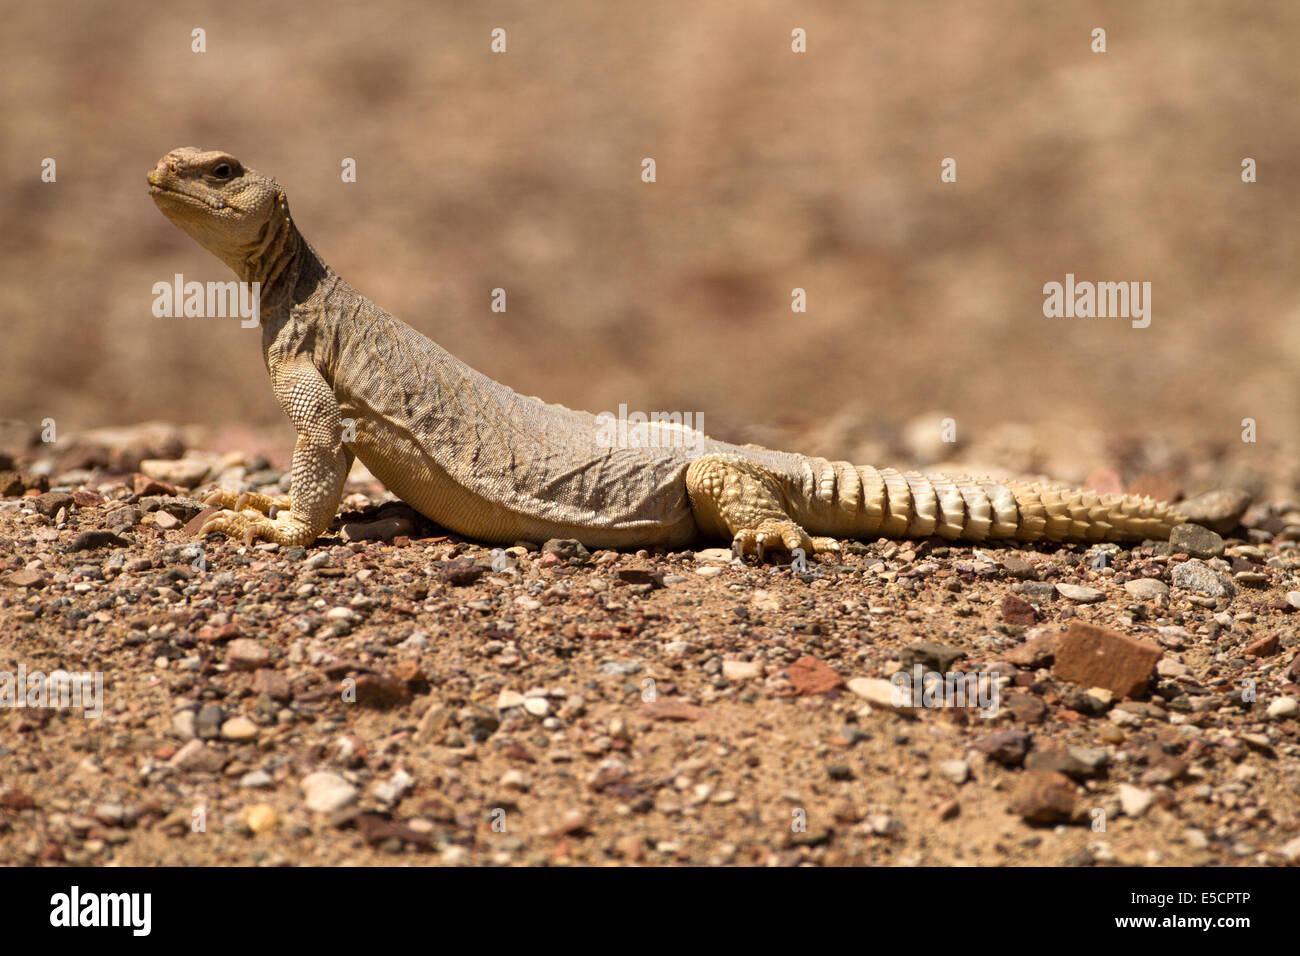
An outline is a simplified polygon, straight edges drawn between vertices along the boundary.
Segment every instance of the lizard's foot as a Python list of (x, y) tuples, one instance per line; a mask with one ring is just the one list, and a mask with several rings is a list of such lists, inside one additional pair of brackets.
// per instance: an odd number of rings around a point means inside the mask
[(304, 519), (286, 509), (273, 519), (254, 509), (239, 511), (225, 509), (213, 515), (200, 528), (198, 537), (202, 538), (211, 533), (219, 533), (240, 540), (247, 546), (257, 539), (274, 542), (282, 546), (297, 546), (309, 544), (316, 537)]
[(832, 538), (812, 537), (798, 524), (786, 518), (770, 518), (762, 520), (755, 528), (744, 528), (736, 532), (733, 538), (733, 549), (740, 555), (755, 554), (760, 560), (766, 550), (773, 549), (793, 552), (800, 549), (807, 555), (829, 551), (839, 551), (839, 543)]
[(277, 511), (288, 511), (292, 507), (289, 497), (281, 497), (252, 492), (236, 492), (224, 489), (215, 489), (203, 498), (203, 503), (209, 505), (217, 505), (223, 508), (239, 512), (250, 509), (273, 518)]

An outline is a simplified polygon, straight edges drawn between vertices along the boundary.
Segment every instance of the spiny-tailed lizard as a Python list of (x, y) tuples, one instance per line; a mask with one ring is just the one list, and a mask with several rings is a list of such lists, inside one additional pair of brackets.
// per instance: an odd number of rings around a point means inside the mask
[(357, 292), (328, 267), (295, 227), (282, 187), (227, 153), (186, 147), (170, 151), (147, 176), (152, 197), (164, 215), (250, 283), (260, 283), (262, 347), (275, 394), (297, 431), (289, 500), (261, 494), (216, 490), (206, 500), (221, 506), (200, 532), (306, 546), (330, 528), (355, 454), (386, 487), (435, 523), (468, 537), (495, 543), (570, 538), (601, 548), (680, 547), (705, 538), (728, 538), (740, 553), (762, 555), (763, 549), (838, 551), (838, 538), (927, 537), (969, 540), (1114, 541), (1164, 537), (1185, 518), (1170, 505), (1147, 498), (1097, 493), (1054, 483), (933, 476), (723, 443), (668, 422), (635, 427), (640, 444), (610, 442), (608, 426), (594, 415), (524, 396), (478, 372)]

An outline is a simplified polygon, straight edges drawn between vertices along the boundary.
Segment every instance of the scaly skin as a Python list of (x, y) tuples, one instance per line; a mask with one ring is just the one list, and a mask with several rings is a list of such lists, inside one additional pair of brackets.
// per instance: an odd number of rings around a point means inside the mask
[[(941, 536), (961, 540), (1114, 541), (1163, 537), (1184, 518), (1168, 504), (1144, 498), (1098, 494), (1051, 483), (1009, 482), (905, 473), (720, 442), (680, 426), (656, 423), (640, 427), (641, 446), (611, 447), (596, 416), (520, 395), (469, 367), (353, 290), (326, 265), (295, 228), (282, 187), (223, 152), (184, 148), (167, 153), (148, 177), (152, 196), (166, 217), (229, 265), (243, 281), (261, 283), (262, 347), (274, 392), (297, 430), (290, 500), (218, 490), (208, 500), (223, 507), (200, 531), (306, 546), (329, 529), (355, 454), (387, 487), (433, 521), (463, 535), (496, 543), (574, 537), (593, 547), (685, 546), (703, 537), (728, 539), (744, 554), (771, 549), (838, 550), (837, 538)], [(355, 440), (344, 442), (348, 420), (355, 424)]]

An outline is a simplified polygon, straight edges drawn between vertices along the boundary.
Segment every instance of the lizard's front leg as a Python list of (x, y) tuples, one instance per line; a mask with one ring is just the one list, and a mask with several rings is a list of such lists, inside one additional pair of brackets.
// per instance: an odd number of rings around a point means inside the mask
[(722, 454), (704, 456), (693, 462), (687, 470), (686, 483), (696, 523), (705, 534), (731, 538), (733, 545), (741, 554), (755, 554), (761, 558), (765, 549), (803, 550), (807, 554), (841, 550), (836, 539), (812, 536), (790, 517), (779, 478), (760, 466), (742, 457)]
[(284, 508), (285, 500), (263, 495), (236, 495), (232, 492), (218, 492), (208, 496), (227, 507), (210, 518), (201, 528), (200, 537), (216, 531), (249, 543), (258, 538), (289, 546), (310, 544), (328, 528), (336, 514), (353, 455), (341, 442), (341, 425), (338, 402), (317, 368), (304, 358), (273, 368), (273, 389), (298, 433), (293, 457), (291, 492), (287, 511), (282, 510), (271, 517), (271, 508)]

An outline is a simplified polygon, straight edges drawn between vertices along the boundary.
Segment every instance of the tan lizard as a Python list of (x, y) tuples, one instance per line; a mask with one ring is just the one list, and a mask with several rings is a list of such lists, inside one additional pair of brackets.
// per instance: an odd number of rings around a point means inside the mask
[(594, 415), (524, 396), (476, 371), (357, 292), (328, 267), (295, 227), (282, 187), (225, 152), (180, 147), (165, 155), (148, 177), (151, 195), (165, 216), (232, 268), (243, 281), (260, 283), (262, 347), (274, 392), (297, 431), (290, 499), (217, 490), (207, 500), (223, 507), (201, 530), (304, 546), (325, 532), (334, 520), (354, 454), (392, 491), (434, 522), (465, 536), (496, 543), (573, 537), (592, 547), (683, 546), (704, 538), (727, 538), (743, 554), (798, 547), (809, 553), (838, 549), (837, 538), (930, 537), (977, 541), (986, 539), (1104, 541), (1165, 537), (1184, 517), (1171, 505), (1146, 498), (1103, 494), (1052, 483), (932, 476), (718, 442), (678, 425), (655, 423), (633, 429), (642, 446), (608, 441), (608, 427)]

